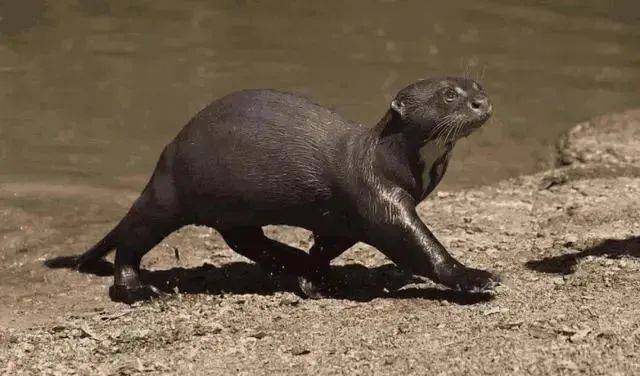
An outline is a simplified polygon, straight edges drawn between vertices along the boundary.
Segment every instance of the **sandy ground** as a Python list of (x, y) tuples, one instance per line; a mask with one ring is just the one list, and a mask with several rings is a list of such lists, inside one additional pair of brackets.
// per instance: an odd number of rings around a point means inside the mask
[[(107, 291), (112, 278), (44, 268), (42, 261), (50, 257), (79, 253), (96, 241), (119, 219), (137, 194), (131, 191), (29, 183), (0, 183), (0, 373), (8, 374), (183, 374), (187, 373), (256, 375), (269, 374), (594, 374), (640, 374), (640, 114), (640, 110), (606, 116), (577, 126), (560, 142), (557, 168), (468, 191), (439, 192), (420, 206), (421, 215), (456, 257), (470, 265), (500, 272), (505, 282), (494, 298), (459, 294), (402, 273), (373, 248), (359, 244), (336, 260), (331, 276), (341, 288), (334, 299), (301, 300), (293, 280), (272, 280), (256, 266), (229, 250), (215, 231), (191, 226), (175, 233), (145, 257), (146, 279), (175, 293), (165, 299), (132, 307), (108, 301)], [(269, 228), (270, 235), (300, 247), (309, 248), (309, 232), (291, 228)]]

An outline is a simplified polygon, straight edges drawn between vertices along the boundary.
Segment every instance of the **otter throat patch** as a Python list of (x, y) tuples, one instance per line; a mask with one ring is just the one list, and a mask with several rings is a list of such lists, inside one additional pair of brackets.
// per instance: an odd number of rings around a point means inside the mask
[(422, 182), (422, 194), (424, 199), (436, 187), (441, 180), (445, 172), (451, 155), (451, 151), (453, 147), (453, 143), (443, 144), (433, 140), (426, 143), (420, 150), (420, 160), (423, 165), (423, 168), (421, 176)]

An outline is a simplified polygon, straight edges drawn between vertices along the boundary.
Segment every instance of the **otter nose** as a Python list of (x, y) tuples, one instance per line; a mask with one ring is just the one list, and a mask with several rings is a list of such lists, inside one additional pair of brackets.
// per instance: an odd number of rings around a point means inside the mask
[(478, 96), (469, 101), (469, 106), (474, 112), (483, 113), (490, 113), (492, 108), (491, 104), (489, 102), (488, 98), (485, 96)]

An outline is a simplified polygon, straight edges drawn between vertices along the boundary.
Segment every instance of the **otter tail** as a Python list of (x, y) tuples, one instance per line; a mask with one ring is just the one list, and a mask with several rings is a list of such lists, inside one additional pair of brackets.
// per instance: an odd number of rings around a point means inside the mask
[(116, 247), (117, 243), (116, 241), (117, 237), (118, 230), (120, 226), (118, 225), (108, 233), (105, 237), (92, 247), (84, 253), (78, 257), (77, 267), (79, 268), (83, 266), (99, 260), (105, 256), (112, 250)]
[(77, 269), (83, 271), (96, 271), (105, 269), (105, 263), (111, 265), (107, 262), (100, 262), (102, 258), (117, 246), (118, 231), (120, 226), (120, 224), (113, 229), (100, 241), (84, 253), (80, 255), (55, 257), (44, 262), (45, 266), (52, 268), (60, 268)]

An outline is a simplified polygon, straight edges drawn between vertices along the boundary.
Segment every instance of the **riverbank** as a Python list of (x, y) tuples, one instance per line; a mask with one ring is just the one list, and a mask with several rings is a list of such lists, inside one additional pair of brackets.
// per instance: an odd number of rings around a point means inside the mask
[[(108, 301), (107, 291), (111, 278), (43, 268), (42, 261), (53, 256), (79, 253), (99, 239), (125, 211), (137, 194), (132, 191), (31, 183), (0, 183), (0, 372), (13, 373), (130, 373), (149, 372), (183, 374), (189, 372), (220, 374), (339, 374), (632, 374), (640, 372), (640, 170), (640, 109), (605, 116), (577, 125), (559, 142), (556, 168), (496, 184), (458, 192), (439, 192), (420, 206), (421, 215), (452, 253), (466, 264), (500, 272), (505, 282), (494, 299), (471, 298), (406, 276), (370, 247), (359, 244), (338, 259), (333, 274), (343, 288), (336, 299), (300, 300), (291, 281), (277, 283), (267, 278), (257, 267), (228, 249), (215, 231), (190, 226), (174, 234), (145, 257), (148, 279), (180, 293), (163, 300), (133, 308)], [(300, 247), (309, 247), (309, 233), (295, 228), (270, 228), (271, 235)]]

